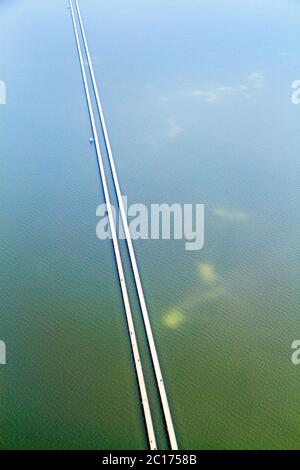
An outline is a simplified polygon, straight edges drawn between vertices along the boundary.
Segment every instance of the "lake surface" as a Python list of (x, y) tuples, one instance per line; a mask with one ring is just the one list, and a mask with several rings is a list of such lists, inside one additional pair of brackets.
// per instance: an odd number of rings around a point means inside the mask
[[(291, 103), (291, 82), (300, 78), (299, 38), (300, 8), (299, 1), (261, 1), (131, 0), (86, 0), (81, 7), (122, 188), (131, 203), (205, 203), (205, 247), (199, 251), (185, 251), (183, 241), (135, 241), (135, 247), (179, 442), (181, 449), (300, 448), (300, 368), (291, 363), (291, 341), (300, 338), (299, 257), (299, 151), (300, 107)], [(89, 142), (91, 132), (70, 15), (65, 1), (0, 0), (0, 79), (6, 83), (8, 104), (0, 106), (0, 338), (7, 344), (7, 365), (0, 368), (0, 448), (5, 449), (121, 449), (148, 448), (111, 243), (96, 239), (96, 207), (104, 200), (93, 146)], [(131, 293), (160, 447), (167, 445), (139, 314), (131, 281)]]

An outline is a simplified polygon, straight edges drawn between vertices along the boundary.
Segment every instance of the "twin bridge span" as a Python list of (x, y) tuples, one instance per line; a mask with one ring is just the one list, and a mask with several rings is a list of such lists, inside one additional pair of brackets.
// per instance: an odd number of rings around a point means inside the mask
[[(91, 58), (78, 0), (75, 0), (76, 14), (72, 0), (70, 0), (70, 9), (84, 87), (95, 146), (99, 169), (109, 221), (116, 264), (126, 317), (128, 330), (136, 373), (141, 399), (150, 450), (157, 449), (156, 437), (140, 354), (133, 318), (119, 245), (108, 185), (101, 152), (95, 116), (83, 57), (84, 53), (88, 63), (88, 68), (92, 84), (92, 92), (95, 98), (98, 116), (104, 136), (104, 140), (113, 181), (114, 189), (118, 203), (127, 244), (128, 251), (144, 325), (149, 349), (158, 389), (165, 424), (171, 450), (178, 450), (176, 436), (163, 378), (149, 317), (140, 276), (122, 197), (118, 178), (107, 129)], [(79, 36), (80, 29), (81, 41)]]

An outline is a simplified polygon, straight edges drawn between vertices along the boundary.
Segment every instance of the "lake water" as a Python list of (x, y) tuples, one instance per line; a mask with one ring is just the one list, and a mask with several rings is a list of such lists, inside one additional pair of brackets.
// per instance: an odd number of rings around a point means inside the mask
[[(86, 0), (81, 7), (122, 188), (131, 203), (205, 203), (205, 247), (199, 251), (185, 251), (183, 241), (135, 241), (135, 246), (180, 447), (184, 449), (300, 448), (300, 368), (291, 363), (291, 341), (300, 338), (299, 297), (299, 151), (300, 107), (291, 103), (291, 83), (300, 77), (299, 31), (300, 5), (296, 0), (235, 1), (159, 0)], [(96, 239), (96, 206), (104, 201), (93, 147), (89, 142), (91, 132), (70, 15), (65, 1), (0, 0), (0, 79), (6, 83), (7, 105), (0, 105), (0, 338), (7, 344), (7, 365), (0, 368), (0, 447), (4, 449), (75, 448), (98, 449), (148, 448), (111, 243)], [(160, 448), (167, 444), (132, 281), (130, 287)]]

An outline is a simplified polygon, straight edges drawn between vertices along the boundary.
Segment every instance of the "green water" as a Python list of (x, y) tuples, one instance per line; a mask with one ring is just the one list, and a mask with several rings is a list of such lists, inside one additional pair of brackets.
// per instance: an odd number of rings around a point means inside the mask
[[(185, 252), (183, 241), (136, 241), (135, 246), (180, 447), (185, 449), (300, 448), (300, 368), (291, 364), (291, 342), (300, 337), (299, 300), (299, 107), (290, 103), (291, 83), (300, 77), (299, 34), (300, 8), (299, 1), (186, 1), (86, 0), (81, 6), (123, 191), (131, 202), (158, 203), (205, 203), (205, 245), (203, 251)], [(96, 208), (103, 200), (94, 150), (88, 141), (91, 133), (70, 16), (65, 1), (1, 0), (0, 5), (0, 77), (7, 85), (7, 105), (0, 105), (0, 338), (7, 344), (7, 365), (0, 367), (0, 445), (1, 449), (62, 448), (114, 449), (147, 448), (146, 436), (111, 243), (96, 239)], [(160, 446), (166, 446), (155, 388), (137, 308), (134, 309)]]

